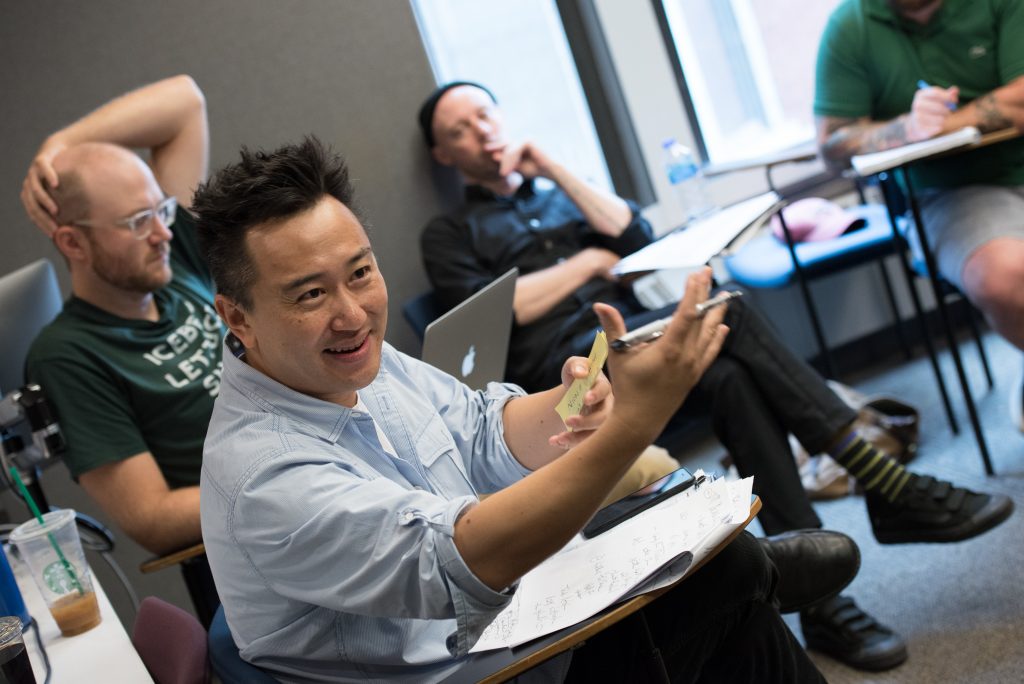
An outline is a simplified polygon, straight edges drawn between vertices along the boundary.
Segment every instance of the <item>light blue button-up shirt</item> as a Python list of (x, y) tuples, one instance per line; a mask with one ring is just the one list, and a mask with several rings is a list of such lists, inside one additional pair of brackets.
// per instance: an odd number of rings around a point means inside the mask
[[(458, 515), (482, 493), (497, 491), (529, 473), (511, 454), (503, 438), (502, 410), (508, 400), (523, 393), (517, 386), (494, 383), (478, 393), (449, 376), (384, 344), (380, 374), (358, 395), (368, 414), (292, 391), (239, 360), (225, 346), (223, 379), (206, 439), (201, 482), (202, 531), (207, 553), (232, 633), (243, 657), (287, 681), (435, 681), (453, 673), (466, 663), (468, 650), (493, 618), (511, 600), (513, 590), (495, 593), (472, 574), (453, 543), (453, 528)], [(395, 451), (389, 455), (378, 438), (378, 426)]]

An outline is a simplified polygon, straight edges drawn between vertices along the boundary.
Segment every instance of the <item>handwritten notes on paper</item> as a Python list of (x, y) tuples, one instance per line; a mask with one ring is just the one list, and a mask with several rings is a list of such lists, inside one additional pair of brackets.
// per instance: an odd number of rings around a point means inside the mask
[[(748, 517), (752, 479), (736, 483), (719, 480), (686, 490), (596, 537), (582, 541), (578, 538), (522, 578), (513, 600), (491, 623), (471, 651), (475, 652), (514, 646), (574, 624), (593, 615), (637, 589), (649, 590), (646, 581), (653, 576), (663, 583), (674, 581), (686, 571), (690, 563), (673, 563), (686, 554), (706, 554)], [(667, 567), (678, 569), (667, 577), (660, 573)]]
[(555, 409), (564, 423), (568, 417), (580, 414), (584, 407), (584, 398), (587, 392), (592, 387), (601, 371), (608, 355), (608, 345), (606, 335), (602, 330), (596, 334), (589, 356), (589, 371), (587, 377), (575, 379)]

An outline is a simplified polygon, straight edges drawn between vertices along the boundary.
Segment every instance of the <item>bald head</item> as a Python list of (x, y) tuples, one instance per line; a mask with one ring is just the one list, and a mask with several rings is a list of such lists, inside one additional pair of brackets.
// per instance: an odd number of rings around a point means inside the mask
[(136, 154), (125, 148), (107, 143), (90, 142), (73, 146), (61, 152), (54, 160), (53, 165), (59, 180), (58, 186), (49, 191), (58, 207), (57, 224), (66, 225), (85, 220), (97, 212), (115, 216), (120, 209), (118, 200), (143, 183), (155, 181), (149, 168)]

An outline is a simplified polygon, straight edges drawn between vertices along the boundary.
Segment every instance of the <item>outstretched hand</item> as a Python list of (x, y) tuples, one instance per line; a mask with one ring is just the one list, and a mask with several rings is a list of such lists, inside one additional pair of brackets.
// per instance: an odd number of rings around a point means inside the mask
[[(578, 444), (584, 440), (605, 421), (612, 409), (614, 400), (610, 383), (602, 371), (597, 377), (593, 385), (584, 396), (582, 412), (578, 415), (568, 417), (565, 422), (569, 430), (556, 434), (549, 438), (549, 444), (564, 449), (568, 449)], [(561, 378), (563, 386), (567, 389), (571, 386), (574, 380), (585, 378), (589, 373), (589, 359), (575, 356), (569, 358), (562, 367)]]
[[(615, 380), (616, 402), (611, 416), (623, 420), (634, 432), (645, 431), (652, 442), (718, 354), (728, 332), (728, 327), (722, 323), (725, 312), (725, 306), (711, 308), (703, 317), (697, 314), (697, 304), (706, 300), (711, 285), (711, 272), (708, 268), (690, 275), (687, 281), (685, 293), (662, 337), (656, 341), (638, 346), (621, 353), (612, 353), (609, 358), (610, 371)], [(595, 304), (594, 308), (609, 339), (617, 339), (627, 332), (624, 321), (616, 308), (603, 304)]]
[(59, 179), (52, 162), (67, 147), (62, 143), (48, 138), (38, 150), (27, 172), (20, 195), (22, 203), (31, 221), (50, 238), (57, 228), (56, 217), (59, 208), (50, 194), (50, 189), (58, 187)]

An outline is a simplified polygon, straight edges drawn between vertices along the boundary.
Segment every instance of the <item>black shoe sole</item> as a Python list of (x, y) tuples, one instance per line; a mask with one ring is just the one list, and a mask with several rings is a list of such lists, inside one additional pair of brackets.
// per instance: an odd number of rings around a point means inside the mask
[(899, 529), (885, 530), (872, 525), (874, 535), (879, 544), (924, 543), (944, 543), (957, 542), (977, 536), (992, 529), (1008, 519), (1014, 510), (1014, 503), (1008, 496), (992, 494), (986, 505), (966, 520), (955, 526), (938, 528)]
[(907, 649), (903, 646), (872, 656), (866, 656), (856, 657), (833, 644), (829, 639), (817, 640), (813, 637), (808, 637), (805, 632), (805, 638), (807, 649), (825, 654), (849, 667), (859, 670), (878, 672), (892, 669), (904, 663), (908, 657)]

